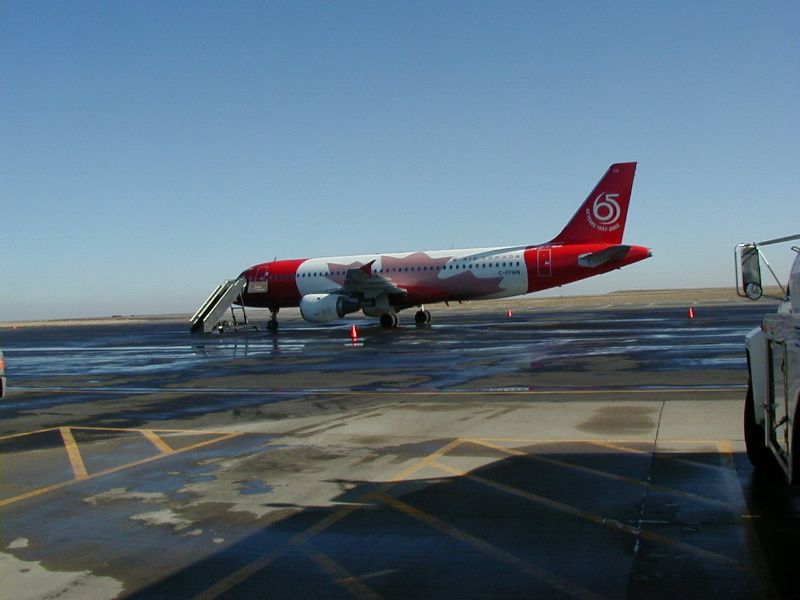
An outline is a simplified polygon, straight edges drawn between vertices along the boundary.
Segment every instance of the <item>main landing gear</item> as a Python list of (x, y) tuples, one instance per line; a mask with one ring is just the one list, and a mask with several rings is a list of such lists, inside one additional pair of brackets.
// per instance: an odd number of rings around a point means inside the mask
[[(398, 323), (398, 317), (396, 313), (390, 312), (381, 314), (380, 321), (381, 326), (387, 329), (391, 329), (397, 327)], [(414, 318), (416, 325), (425, 325), (429, 324), (431, 320), (431, 313), (423, 308), (416, 312)]]
[(279, 324), (277, 319), (277, 315), (279, 311), (279, 308), (273, 308), (275, 309), (270, 308), (270, 312), (271, 316), (269, 321), (267, 323), (267, 327), (268, 331), (277, 332)]
[(415, 321), (417, 325), (425, 325), (429, 324), (431, 320), (431, 313), (423, 308), (415, 313)]

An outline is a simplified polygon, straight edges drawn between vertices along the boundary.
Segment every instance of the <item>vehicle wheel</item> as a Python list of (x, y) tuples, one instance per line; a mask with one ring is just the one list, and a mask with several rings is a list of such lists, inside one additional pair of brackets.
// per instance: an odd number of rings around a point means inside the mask
[(272, 331), (274, 332), (278, 330), (278, 328), (279, 324), (277, 320), (269, 320), (267, 323), (267, 327), (268, 331)]
[(749, 385), (744, 410), (744, 431), (745, 443), (748, 457), (752, 465), (757, 469), (772, 472), (776, 471), (778, 466), (774, 457), (765, 442), (765, 435), (763, 427), (756, 422), (752, 388)]
[(396, 327), (398, 322), (397, 315), (394, 313), (383, 313), (380, 318), (380, 323), (383, 328), (390, 329)]
[(419, 310), (415, 315), (415, 321), (417, 325), (422, 325), (429, 324), (431, 320), (431, 316), (429, 311), (425, 310)]

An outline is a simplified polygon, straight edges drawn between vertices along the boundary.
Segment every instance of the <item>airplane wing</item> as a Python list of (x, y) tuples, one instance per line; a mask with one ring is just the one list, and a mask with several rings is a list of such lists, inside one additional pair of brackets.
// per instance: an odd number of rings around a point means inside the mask
[(377, 274), (372, 271), (372, 265), (375, 261), (372, 261), (358, 268), (349, 269), (346, 274), (344, 284), (335, 293), (344, 294), (356, 295), (368, 299), (372, 299), (376, 298), (382, 294), (394, 295), (395, 294), (405, 294), (407, 290), (396, 286), (389, 278)]
[(578, 265), (589, 268), (596, 268), (612, 261), (622, 260), (627, 254), (631, 247), (628, 245), (616, 245), (604, 249), (597, 252), (584, 254), (578, 257)]

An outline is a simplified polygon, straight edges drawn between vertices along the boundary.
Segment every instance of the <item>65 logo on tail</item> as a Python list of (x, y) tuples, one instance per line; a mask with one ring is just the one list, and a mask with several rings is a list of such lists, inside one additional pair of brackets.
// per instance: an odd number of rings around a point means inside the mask
[(617, 200), (619, 193), (601, 193), (595, 199), (591, 207), (586, 207), (586, 216), (589, 223), (593, 228), (604, 232), (617, 230), (620, 226), (619, 221), (621, 214), (621, 209)]

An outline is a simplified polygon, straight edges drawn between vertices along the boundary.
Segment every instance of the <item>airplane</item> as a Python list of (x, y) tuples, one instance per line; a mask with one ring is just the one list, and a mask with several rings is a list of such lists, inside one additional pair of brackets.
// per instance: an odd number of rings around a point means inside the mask
[(405, 252), (270, 261), (252, 266), (241, 274), (248, 282), (235, 304), (270, 309), (269, 330), (277, 330), (279, 308), (299, 306), (302, 317), (311, 323), (325, 323), (337, 320), (360, 310), (368, 317), (377, 317), (384, 329), (398, 326), (398, 312), (416, 306), (415, 321), (420, 326), (431, 322), (431, 314), (424, 306), (435, 303), (503, 298), (537, 292), (608, 272), (651, 257), (651, 250), (645, 246), (623, 245), (622, 241), (636, 166), (635, 162), (612, 164), (562, 231), (549, 242), (535, 245)]

